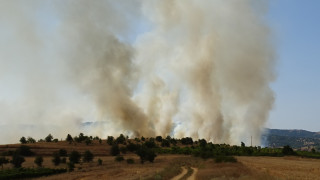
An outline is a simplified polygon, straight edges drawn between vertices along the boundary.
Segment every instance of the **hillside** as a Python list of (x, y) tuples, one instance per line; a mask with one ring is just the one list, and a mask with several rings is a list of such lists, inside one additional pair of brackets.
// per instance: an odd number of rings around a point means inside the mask
[(293, 130), (273, 129), (266, 129), (266, 131), (262, 138), (265, 139), (265, 145), (269, 147), (281, 147), (286, 145), (290, 145), (292, 147), (296, 149), (306, 150), (310, 150), (312, 148), (316, 148), (319, 152), (320, 148), (320, 133), (318, 132), (314, 132), (303, 130)]

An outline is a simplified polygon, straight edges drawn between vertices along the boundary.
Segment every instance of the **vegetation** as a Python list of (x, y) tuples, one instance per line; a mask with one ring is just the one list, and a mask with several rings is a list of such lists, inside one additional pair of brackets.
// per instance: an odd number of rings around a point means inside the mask
[(83, 156), (83, 162), (92, 162), (94, 157), (94, 155), (88, 150), (86, 151), (85, 152)]
[(3, 170), (3, 165), (9, 163), (9, 160), (4, 157), (0, 157), (0, 164)]
[(118, 144), (113, 144), (111, 148), (111, 154), (112, 156), (116, 156), (120, 154), (120, 150)]
[(103, 161), (99, 158), (98, 161), (98, 165), (100, 165), (101, 166)]
[(50, 133), (45, 139), (46, 142), (52, 142), (53, 138), (53, 137)]
[(55, 166), (58, 166), (61, 162), (60, 156), (58, 152), (54, 152), (53, 154), (53, 158), (52, 161)]
[(77, 151), (72, 151), (69, 156), (69, 160), (70, 162), (75, 163), (75, 164), (80, 162), (81, 154)]
[(38, 167), (42, 167), (43, 159), (43, 157), (41, 156), (37, 156), (34, 161), (34, 162)]
[(12, 155), (12, 160), (9, 162), (16, 168), (20, 168), (23, 162), (25, 162), (25, 158), (19, 154), (18, 153), (14, 153), (13, 157)]
[(119, 155), (115, 157), (115, 161), (119, 162), (124, 160), (124, 157)]
[(126, 160), (128, 164), (134, 164), (134, 159), (130, 158)]
[(9, 179), (16, 179), (29, 178), (33, 178), (38, 177), (45, 176), (62, 173), (66, 172), (66, 169), (59, 169), (41, 168), (17, 168), (15, 169), (8, 169), (0, 171), (0, 180)]

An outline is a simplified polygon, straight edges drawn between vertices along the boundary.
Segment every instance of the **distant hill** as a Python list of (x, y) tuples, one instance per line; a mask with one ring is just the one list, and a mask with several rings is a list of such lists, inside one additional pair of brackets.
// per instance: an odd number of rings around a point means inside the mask
[(296, 149), (306, 150), (310, 150), (312, 148), (316, 148), (314, 149), (320, 150), (320, 133), (318, 132), (312, 132), (304, 130), (293, 130), (273, 129), (266, 129), (266, 131), (264, 135), (263, 134), (263, 139), (265, 139), (265, 145), (269, 147), (282, 147), (286, 145), (290, 145), (292, 147)]

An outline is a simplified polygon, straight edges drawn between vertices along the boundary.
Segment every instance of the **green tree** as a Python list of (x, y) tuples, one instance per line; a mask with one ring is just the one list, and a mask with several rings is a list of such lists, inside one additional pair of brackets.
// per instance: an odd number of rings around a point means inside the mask
[(102, 165), (102, 161), (103, 162), (99, 157), (98, 161), (98, 165)]
[(58, 166), (61, 162), (60, 156), (58, 152), (54, 152), (53, 154), (53, 158), (52, 161), (55, 166)]
[(162, 142), (162, 136), (156, 136), (156, 141), (161, 142)]
[(26, 144), (27, 142), (25, 137), (21, 137), (20, 140), (21, 145), (22, 144)]
[(149, 160), (147, 161), (153, 162), (156, 156), (157, 156), (154, 151), (153, 149), (149, 148), (144, 145), (142, 145), (141, 147), (140, 145), (140, 149), (139, 147), (136, 153), (140, 158), (141, 163), (144, 163), (144, 161)]
[(119, 134), (121, 135), (116, 139), (116, 143), (119, 144), (124, 144), (126, 141), (126, 139), (124, 135), (123, 134)]
[(294, 155), (295, 153), (292, 148), (288, 145), (287, 145), (283, 147), (282, 152), (284, 155)]
[(34, 161), (35, 165), (36, 163), (38, 167), (42, 167), (43, 159), (43, 157), (41, 156), (37, 156)]
[(72, 136), (69, 134), (68, 134), (66, 138), (66, 141), (70, 143), (68, 144), (71, 144), (73, 140)]
[(22, 156), (18, 153), (14, 153), (13, 157), (12, 155), (12, 160), (9, 162), (12, 163), (15, 168), (20, 168), (23, 162), (25, 162), (25, 160), (23, 156)]
[(79, 163), (80, 162), (81, 154), (77, 151), (72, 151), (69, 156), (69, 161), (75, 163)]
[(27, 143), (36, 143), (36, 140), (31, 137), (28, 137), (27, 139)]
[(120, 150), (118, 144), (113, 144), (111, 148), (111, 154), (112, 156), (116, 156), (120, 154)]
[(112, 136), (108, 136), (107, 139), (107, 144), (112, 145), (114, 140), (114, 137)]
[(50, 133), (45, 139), (46, 142), (52, 142), (53, 138), (53, 137)]
[(59, 155), (62, 157), (66, 157), (67, 155), (67, 150), (63, 149), (60, 149), (59, 151)]
[(88, 145), (92, 143), (92, 141), (90, 138), (86, 138), (85, 142), (87, 146)]
[(86, 153), (83, 154), (83, 162), (92, 162), (94, 157), (94, 155), (88, 150), (84, 152)]

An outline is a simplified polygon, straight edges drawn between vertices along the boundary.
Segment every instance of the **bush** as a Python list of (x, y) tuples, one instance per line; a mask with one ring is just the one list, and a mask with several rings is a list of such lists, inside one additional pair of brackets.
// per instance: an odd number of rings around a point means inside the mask
[(117, 144), (113, 144), (111, 148), (111, 154), (112, 156), (116, 156), (120, 154), (120, 150), (118, 145)]
[(124, 144), (126, 141), (126, 139), (124, 135), (123, 134), (119, 134), (121, 135), (116, 139), (116, 143), (119, 144)]
[(66, 157), (64, 157), (61, 159), (61, 163), (65, 164), (66, 162)]
[(41, 156), (37, 156), (34, 161), (34, 162), (38, 167), (42, 167), (43, 159), (43, 157)]
[(98, 165), (102, 165), (102, 161), (103, 162), (99, 157), (98, 161)]
[(94, 156), (93, 155), (88, 149), (87, 152), (86, 150), (83, 156), (83, 162), (89, 162), (93, 161)]
[(58, 169), (40, 168), (19, 168), (17, 169), (9, 169), (1, 171), (0, 172), (0, 179), (20, 179), (33, 178), (37, 177), (46, 176), (54, 174), (62, 173), (66, 172), (66, 169)]
[(69, 161), (75, 163), (79, 163), (81, 156), (81, 154), (77, 151), (72, 151), (69, 156)]
[(287, 145), (283, 147), (282, 152), (284, 155), (295, 155), (295, 153), (292, 148), (288, 145)]
[(75, 166), (73, 162), (69, 162), (68, 164), (67, 162), (68, 171), (71, 172), (74, 170)]
[(62, 157), (67, 157), (67, 151), (64, 149), (60, 149), (59, 151), (59, 155)]
[(154, 151), (153, 149), (146, 147), (148, 146), (143, 145), (142, 147), (141, 145), (137, 151), (137, 155), (140, 157), (141, 163), (144, 163), (144, 161), (149, 160), (147, 161), (153, 162), (156, 156), (157, 156)]
[(124, 160), (123, 156), (119, 156), (119, 155), (115, 157), (115, 161), (120, 162)]
[(15, 168), (20, 168), (23, 162), (25, 162), (25, 161), (24, 157), (17, 153), (14, 153), (13, 157), (12, 155), (12, 160), (9, 162), (12, 163)]
[(120, 147), (120, 150), (122, 154), (126, 154), (127, 150), (127, 148), (125, 147)]
[(225, 162), (229, 162), (233, 163), (237, 162), (237, 159), (232, 156), (219, 156), (215, 157), (215, 162), (218, 163)]
[(54, 152), (53, 154), (53, 158), (52, 161), (55, 166), (58, 166), (59, 165), (61, 161), (60, 156), (58, 152)]
[(128, 164), (134, 164), (134, 159), (130, 158), (126, 160)]
[(0, 164), (3, 170), (3, 164), (5, 164), (9, 163), (9, 160), (4, 157), (0, 157)]
[(137, 145), (130, 142), (127, 146), (126, 146), (128, 151), (133, 152), (137, 150)]
[(34, 152), (31, 151), (29, 146), (23, 145), (22, 145), (16, 150), (16, 154), (17, 153), (23, 156), (30, 156), (34, 155)]

